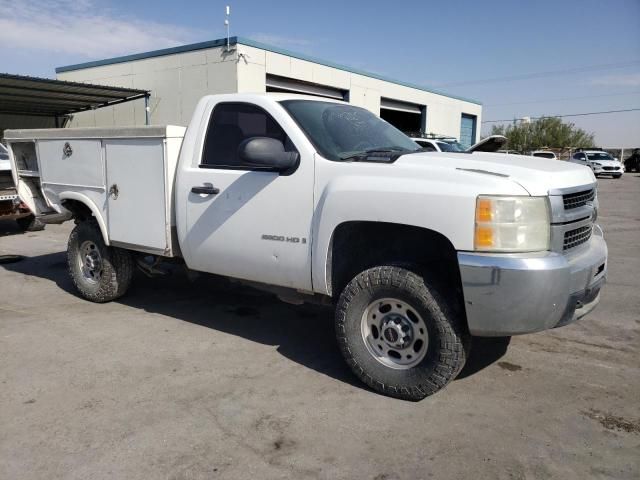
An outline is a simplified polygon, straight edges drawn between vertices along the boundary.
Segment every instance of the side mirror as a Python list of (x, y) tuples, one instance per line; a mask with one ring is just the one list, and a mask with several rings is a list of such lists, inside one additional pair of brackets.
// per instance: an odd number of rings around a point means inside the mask
[(300, 155), (296, 152), (286, 152), (283, 143), (278, 140), (268, 137), (253, 137), (243, 141), (238, 148), (238, 157), (243, 163), (258, 167), (275, 170), (280, 172), (292, 169), (297, 165)]

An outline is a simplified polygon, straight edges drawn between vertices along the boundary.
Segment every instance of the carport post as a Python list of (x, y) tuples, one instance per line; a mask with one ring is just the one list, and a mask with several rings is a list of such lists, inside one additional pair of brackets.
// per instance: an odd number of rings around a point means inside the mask
[(150, 123), (149, 100), (149, 94), (148, 94), (144, 96), (145, 106), (145, 125), (147, 125), (147, 127)]
[(427, 121), (428, 107), (425, 105), (420, 107), (421, 113), (421, 124), (420, 128), (422, 133), (426, 134), (427, 132)]

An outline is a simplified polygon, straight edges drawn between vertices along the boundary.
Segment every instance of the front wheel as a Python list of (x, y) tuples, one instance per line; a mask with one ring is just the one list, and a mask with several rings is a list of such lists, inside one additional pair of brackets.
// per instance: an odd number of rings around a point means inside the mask
[(77, 225), (71, 233), (68, 242), (67, 257), (68, 269), (74, 284), (82, 297), (93, 302), (102, 303), (113, 300), (123, 295), (131, 283), (134, 267), (134, 262), (130, 253), (126, 250), (106, 246), (99, 228), (95, 221), (83, 221)]
[(349, 283), (341, 294), (336, 311), (336, 334), (342, 354), (356, 375), (364, 382), (378, 392), (401, 399), (417, 401), (435, 393), (445, 387), (462, 369), (469, 353), (470, 337), (464, 324), (464, 319), (455, 307), (455, 298), (447, 300), (438, 293), (430, 282), (413, 272), (396, 266), (380, 266), (363, 271)]

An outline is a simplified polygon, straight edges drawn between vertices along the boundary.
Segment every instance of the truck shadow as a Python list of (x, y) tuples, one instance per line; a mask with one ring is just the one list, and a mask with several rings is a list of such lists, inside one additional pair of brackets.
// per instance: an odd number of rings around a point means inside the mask
[(15, 220), (0, 220), (0, 237), (10, 236), (15, 235), (21, 235), (25, 233), (18, 225)]
[[(308, 368), (358, 388), (369, 389), (355, 377), (343, 360), (334, 336), (333, 308), (310, 305), (295, 306), (283, 303), (271, 294), (263, 292), (213, 276), (204, 274), (191, 281), (182, 267), (174, 267), (167, 276), (159, 278), (148, 278), (138, 271), (128, 294), (117, 302), (131, 307), (181, 320), (234, 335), (262, 344), (274, 346), (281, 355)], [(0, 265), (7, 270), (50, 280), (67, 293), (77, 295), (67, 272), (65, 251), (38, 256), (28, 257), (17, 263)], [(466, 378), (480, 371), (499, 360), (506, 352), (509, 339), (483, 339), (475, 338), (471, 356), (458, 378)]]

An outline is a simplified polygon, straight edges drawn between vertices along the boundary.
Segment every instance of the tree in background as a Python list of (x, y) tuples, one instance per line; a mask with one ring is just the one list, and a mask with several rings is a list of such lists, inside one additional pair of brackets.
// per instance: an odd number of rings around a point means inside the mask
[(563, 152), (579, 148), (594, 147), (594, 135), (576, 127), (573, 123), (564, 123), (560, 118), (550, 117), (544, 117), (527, 123), (523, 123), (511, 125), (494, 125), (490, 134), (504, 135), (508, 140), (508, 148), (525, 153), (542, 148), (550, 148)]

